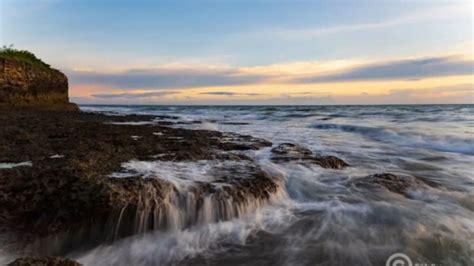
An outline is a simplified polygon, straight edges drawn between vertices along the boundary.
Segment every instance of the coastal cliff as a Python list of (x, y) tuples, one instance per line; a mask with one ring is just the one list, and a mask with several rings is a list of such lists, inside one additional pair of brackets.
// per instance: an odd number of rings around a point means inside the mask
[(66, 76), (58, 70), (51, 68), (49, 65), (37, 63), (18, 57), (11, 56), (11, 54), (5, 53), (5, 48), (0, 54), (0, 108), (26, 108), (56, 110), (67, 110), (69, 111), (78, 109), (76, 105), (69, 102), (68, 95), (68, 80)]

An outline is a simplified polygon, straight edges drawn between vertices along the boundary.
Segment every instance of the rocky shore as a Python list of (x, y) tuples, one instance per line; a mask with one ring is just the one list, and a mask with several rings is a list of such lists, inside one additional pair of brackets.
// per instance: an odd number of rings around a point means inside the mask
[[(26, 51), (15, 51), (6, 49), (0, 57), (0, 245), (0, 257), (3, 251), (21, 258), (12, 257), (9, 265), (80, 265), (76, 262), (59, 256), (66, 256), (131, 236), (158, 230), (181, 231), (195, 226), (239, 218), (265, 205), (288, 199), (285, 175), (267, 170), (246, 152), (264, 149), (269, 155), (269, 162), (277, 165), (294, 164), (304, 167), (319, 167), (337, 171), (352, 166), (341, 158), (322, 154), (296, 143), (275, 143), (248, 135), (208, 130), (194, 130), (175, 127), (184, 124), (199, 124), (206, 121), (183, 121), (177, 116), (155, 115), (110, 115), (82, 112), (68, 100), (68, 78), (58, 70), (53, 69)], [(391, 193), (398, 197), (410, 198), (413, 190), (426, 190), (438, 185), (418, 177), (396, 175), (388, 173), (378, 173), (367, 176), (351, 178), (342, 185), (357, 193), (370, 194), (377, 201), (377, 192)], [(29, 56), (29, 61), (14, 59), (8, 52)], [(224, 121), (226, 125), (250, 125), (246, 122)]]
[[(211, 185), (202, 182), (193, 187), (195, 195), (212, 193), (221, 198), (232, 196), (235, 202), (243, 202), (250, 196), (261, 199), (267, 199), (276, 190), (278, 185), (246, 156), (232, 152), (238, 150), (255, 149), (270, 145), (271, 143), (247, 136), (227, 135), (214, 131), (177, 129), (152, 125), (122, 125), (121, 122), (146, 121), (154, 118), (145, 116), (108, 116), (78, 112), (72, 113), (52, 112), (0, 111), (0, 121), (2, 128), (0, 135), (0, 205), (2, 209), (0, 215), (1, 224), (28, 237), (41, 237), (82, 227), (87, 224), (93, 224), (96, 231), (99, 224), (107, 223), (108, 218), (125, 207), (134, 212), (150, 208), (161, 208), (163, 202), (175, 188), (170, 184), (158, 178), (135, 176), (123, 178), (110, 178), (111, 173), (120, 172), (122, 163), (130, 160), (157, 161), (196, 161), (200, 160), (245, 161), (245, 170), (240, 171), (241, 178), (229, 181), (234, 185), (217, 192)], [(229, 169), (223, 169), (215, 179), (229, 179)], [(121, 232), (126, 235), (134, 232)], [(146, 222), (140, 226), (148, 227)]]
[[(319, 155), (300, 145), (289, 143), (274, 144), (266, 140), (232, 133), (204, 130), (194, 130), (170, 127), (181, 122), (174, 118), (142, 115), (110, 116), (96, 113), (74, 112), (34, 112), (23, 110), (0, 110), (0, 117), (0, 212), (0, 234), (11, 236), (10, 241), (6, 241), (10, 250), (24, 250), (24, 254), (34, 256), (54, 256), (68, 254), (72, 251), (84, 250), (128, 236), (155, 230), (181, 230), (197, 224), (211, 223), (239, 217), (263, 205), (285, 196), (284, 182), (281, 177), (267, 172), (242, 151), (266, 148), (272, 153), (271, 160), (277, 164), (290, 162), (304, 165), (311, 164), (336, 170), (348, 167), (348, 163), (337, 157)], [(390, 174), (378, 174), (370, 176), (357, 178), (346, 185), (358, 189), (386, 189), (394, 193), (408, 196), (411, 189), (418, 189), (428, 186), (424, 182), (413, 177), (401, 177)], [(152, 171), (168, 164), (176, 164), (179, 170), (181, 162), (188, 164), (202, 162), (212, 179), (206, 180), (192, 179), (193, 173), (186, 173), (187, 169), (182, 170), (190, 179), (177, 179)], [(26, 263), (33, 258), (27, 258), (12, 265), (38, 265)], [(52, 258), (37, 258), (40, 262)]]
[[(68, 80), (64, 74), (43, 62), (30, 52), (3, 47), (0, 57), (0, 233), (3, 251), (21, 256), (31, 256), (15, 260), (11, 265), (76, 265), (72, 261), (51, 256), (63, 255), (120, 239), (124, 237), (153, 230), (184, 229), (195, 224), (216, 222), (239, 217), (269, 202), (284, 196), (281, 180), (265, 171), (242, 151), (259, 149), (271, 146), (271, 142), (249, 136), (214, 131), (178, 129), (166, 126), (182, 123), (177, 117), (132, 115), (126, 116), (109, 116), (98, 114), (79, 112), (77, 106), (68, 101)], [(156, 164), (159, 162), (174, 164), (200, 162), (210, 171), (208, 180), (195, 180), (192, 173), (175, 181), (166, 174), (141, 172), (137, 169), (129, 169), (126, 165), (141, 164)]]

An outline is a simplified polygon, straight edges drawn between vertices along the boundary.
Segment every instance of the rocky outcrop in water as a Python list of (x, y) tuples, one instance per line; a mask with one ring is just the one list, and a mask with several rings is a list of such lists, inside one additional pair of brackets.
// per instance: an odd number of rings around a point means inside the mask
[(383, 173), (379, 174), (376, 174), (356, 179), (351, 183), (358, 187), (386, 189), (394, 193), (404, 195), (408, 195), (408, 192), (426, 187), (425, 183), (412, 176), (402, 176), (396, 175), (389, 173)]
[[(78, 247), (85, 248), (131, 235), (157, 229), (182, 229), (195, 224), (225, 220), (240, 216), (279, 196), (282, 190), (278, 178), (265, 172), (248, 157), (236, 151), (253, 150), (272, 145), (267, 141), (251, 137), (212, 131), (179, 129), (146, 124), (155, 118), (148, 116), (108, 116), (86, 113), (64, 113), (58, 112), (38, 113), (0, 110), (0, 124), (5, 125), (0, 132), (0, 170), (0, 229), (18, 233), (18, 237), (25, 243), (31, 243), (27, 249), (33, 254), (64, 254)], [(124, 173), (123, 163), (131, 160), (173, 162), (193, 162), (204, 160), (217, 162), (215, 167), (210, 169), (213, 179), (206, 181), (193, 181), (188, 188), (184, 189), (166, 179), (167, 176), (145, 175), (139, 172), (127, 177), (111, 177), (111, 173)]]
[(57, 70), (41, 64), (33, 64), (27, 61), (0, 57), (0, 108), (27, 108), (57, 110), (78, 110), (77, 106), (69, 102), (68, 95), (68, 79), (64, 74)]
[(309, 149), (299, 145), (290, 143), (282, 143), (277, 146), (271, 150), (272, 154), (273, 152), (272, 161), (276, 163), (289, 162), (299, 161), (305, 163), (316, 164), (324, 168), (339, 169), (349, 166), (345, 161), (334, 156), (322, 156), (316, 155)]

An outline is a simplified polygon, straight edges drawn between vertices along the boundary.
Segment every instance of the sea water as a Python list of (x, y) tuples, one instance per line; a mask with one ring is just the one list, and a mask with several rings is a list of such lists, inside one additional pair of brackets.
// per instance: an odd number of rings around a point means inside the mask
[[(382, 105), (378, 106), (80, 106), (83, 111), (104, 113), (112, 115), (141, 114), (179, 117), (178, 121), (201, 121), (201, 123), (177, 124), (173, 126), (194, 129), (213, 130), (246, 134), (267, 139), (276, 144), (290, 142), (306, 146), (317, 154), (337, 156), (349, 163), (350, 167), (340, 170), (325, 169), (296, 162), (277, 164), (270, 161), (270, 148), (245, 152), (266, 171), (283, 176), (285, 199), (261, 207), (244, 216), (226, 221), (201, 224), (180, 230), (160, 231), (128, 238), (84, 252), (70, 254), (73, 258), (86, 265), (355, 265), (384, 265), (390, 255), (401, 252), (409, 256), (413, 263), (433, 263), (437, 265), (474, 265), (474, 105)], [(352, 179), (384, 172), (417, 177), (432, 185), (428, 189), (411, 191), (409, 195), (404, 196), (384, 190), (359, 189), (348, 185)], [(193, 175), (189, 179), (207, 180), (208, 164), (204, 161), (195, 162), (163, 163), (124, 162), (124, 167), (145, 173), (164, 174), (177, 186), (186, 187), (185, 175)]]

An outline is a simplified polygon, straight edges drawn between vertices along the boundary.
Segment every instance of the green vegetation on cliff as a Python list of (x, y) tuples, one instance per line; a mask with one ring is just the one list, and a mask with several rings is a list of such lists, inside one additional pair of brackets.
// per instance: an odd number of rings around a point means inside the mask
[(28, 51), (15, 49), (11, 46), (2, 46), (0, 50), (0, 109), (21, 108), (27, 108), (51, 110), (74, 111), (78, 110), (77, 106), (69, 102), (68, 95), (68, 81), (66, 76), (60, 71), (53, 68), (38, 58), (32, 53)]
[(12, 47), (14, 45), (6, 46), (5, 45), (0, 48), (0, 58), (8, 59), (12, 59), (31, 64), (32, 65), (44, 67), (49, 69), (52, 67), (48, 64), (47, 64), (30, 52), (25, 50), (18, 50)]

